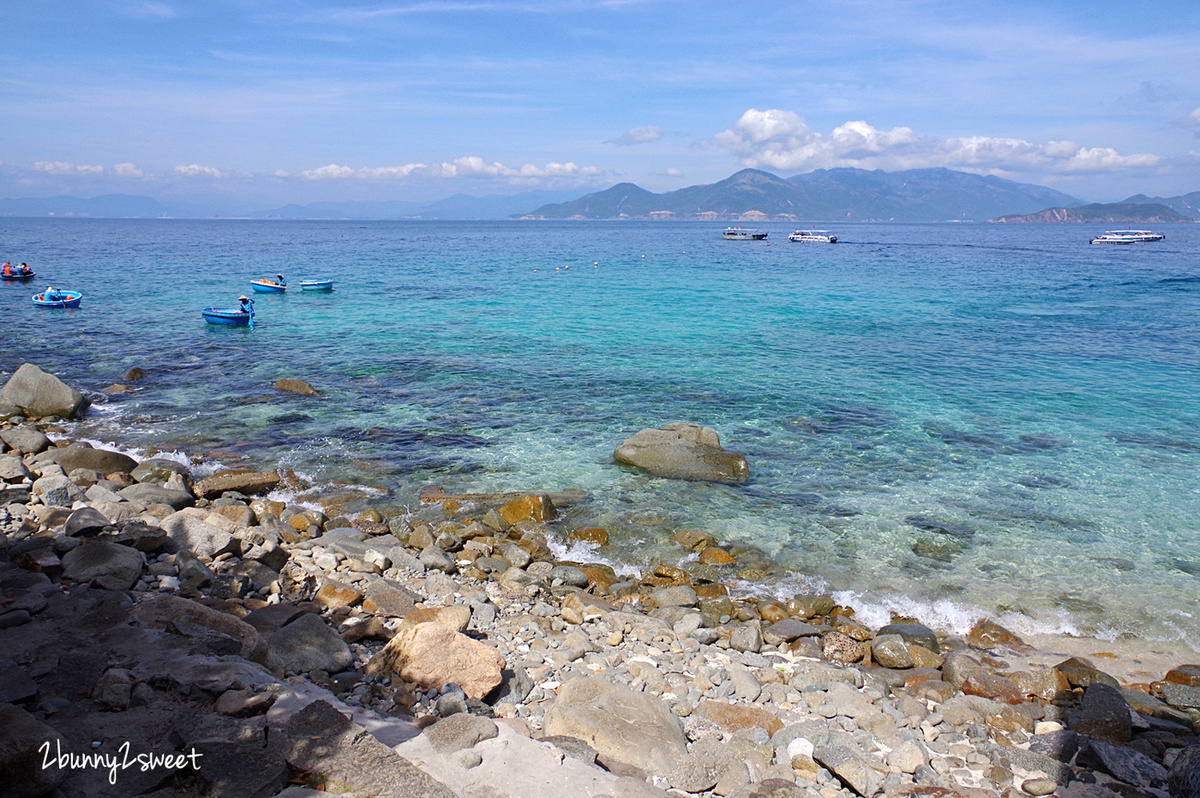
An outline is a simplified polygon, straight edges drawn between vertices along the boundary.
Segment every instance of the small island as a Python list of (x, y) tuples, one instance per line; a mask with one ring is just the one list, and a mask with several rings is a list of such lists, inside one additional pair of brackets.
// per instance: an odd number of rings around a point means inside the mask
[(1049, 208), (1036, 213), (1022, 215), (1018, 214), (1002, 216), (992, 220), (993, 222), (1010, 223), (1162, 223), (1195, 221), (1162, 204), (1158, 203), (1141, 204), (1137, 203), (1093, 203), (1076, 207)]

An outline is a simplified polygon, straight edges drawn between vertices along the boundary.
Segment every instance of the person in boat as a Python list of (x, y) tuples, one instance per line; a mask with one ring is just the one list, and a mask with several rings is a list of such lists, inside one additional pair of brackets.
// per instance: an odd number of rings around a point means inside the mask
[(277, 280), (278, 284), (282, 286), (286, 286), (286, 280), (282, 274), (277, 274)]
[(26, 275), (31, 273), (31, 269), (26, 262), (22, 262), (18, 270), (21, 275)]
[(253, 312), (253, 300), (244, 295), (239, 297), (240, 306), (238, 311), (249, 314)]
[(12, 268), (10, 262), (5, 261), (2, 268), (3, 270), (3, 276), (8, 277), (13, 275)]
[(46, 301), (55, 302), (60, 301), (66, 298), (59, 290), (51, 286), (49, 286), (43, 296)]

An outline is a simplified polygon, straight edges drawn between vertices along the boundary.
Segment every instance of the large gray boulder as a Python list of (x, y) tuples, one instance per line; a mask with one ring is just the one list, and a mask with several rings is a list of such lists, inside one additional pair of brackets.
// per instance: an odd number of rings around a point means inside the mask
[(616, 462), (642, 468), (657, 476), (676, 479), (742, 484), (749, 479), (749, 468), (743, 455), (722, 448), (715, 430), (690, 423), (670, 423), (658, 429), (644, 429), (619, 445), (614, 452)]
[(633, 691), (626, 687), (593, 677), (583, 677), (566, 682), (550, 710), (544, 715), (543, 730), (546, 735), (561, 735), (580, 739), (596, 750), (602, 759), (634, 766), (653, 774), (666, 776), (673, 773), (681, 761), (688, 756), (687, 740), (679, 720), (665, 703), (653, 695)]
[(120, 544), (97, 540), (90, 540), (83, 545), (69, 551), (62, 558), (63, 578), (77, 582), (93, 584), (112, 590), (128, 590), (137, 582), (145, 565), (145, 557), (140, 551)]
[(0, 392), (0, 401), (21, 408), (27, 415), (36, 417), (53, 416), (72, 418), (88, 406), (89, 402), (82, 394), (52, 375), (32, 364), (25, 363), (9, 379)]
[(82, 444), (75, 443), (66, 447), (50, 449), (36, 456), (34, 462), (38, 464), (49, 462), (58, 464), (68, 474), (77, 469), (82, 468), (96, 471), (104, 475), (119, 472), (130, 472), (137, 466), (137, 460), (118, 452), (102, 449), (98, 449)]

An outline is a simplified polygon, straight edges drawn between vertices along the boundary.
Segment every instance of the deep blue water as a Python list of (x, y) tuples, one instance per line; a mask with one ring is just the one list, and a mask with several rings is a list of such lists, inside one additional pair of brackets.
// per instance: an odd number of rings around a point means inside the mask
[[(90, 391), (120, 382), (132, 365), (148, 372), (132, 393), (100, 400), (76, 433), (128, 447), (185, 451), (198, 462), (291, 467), (351, 507), (413, 505), (424, 484), (465, 491), (586, 489), (593, 499), (573, 510), (572, 522), (604, 525), (614, 538), (604, 557), (634, 564), (680, 555), (666, 540), (679, 528), (697, 528), (757, 548), (785, 570), (770, 578), (770, 590), (833, 590), (877, 623), (895, 609), (955, 630), (984, 613), (1022, 630), (1136, 635), (1200, 646), (1200, 226), (1162, 225), (1167, 241), (1121, 248), (1088, 245), (1101, 226), (843, 224), (838, 245), (789, 244), (786, 224), (764, 224), (770, 243), (721, 241), (722, 223), (342, 222), (2, 219), (0, 257), (33, 264), (37, 285), (0, 284), (0, 371), (31, 361)], [(641, 428), (682, 420), (714, 427), (726, 447), (746, 453), (754, 478), (740, 487), (659, 480), (612, 464), (614, 446)], [(200, 307), (236, 304), (252, 277), (332, 277), (333, 294), (256, 295), (256, 330), (206, 326)], [(78, 311), (37, 310), (28, 297), (50, 284), (85, 292)], [(306, 379), (324, 394), (319, 400), (278, 394), (271, 384), (282, 376)]]

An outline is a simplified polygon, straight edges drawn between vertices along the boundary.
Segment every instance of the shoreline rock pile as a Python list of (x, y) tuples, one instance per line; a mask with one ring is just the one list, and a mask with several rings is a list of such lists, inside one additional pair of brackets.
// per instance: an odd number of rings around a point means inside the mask
[(869, 630), (826, 595), (797, 595), (786, 601), (732, 598), (723, 583), (735, 558), (707, 533), (681, 529), (674, 541), (699, 558), (624, 578), (602, 563), (554, 560), (549, 543), (558, 538), (604, 544), (604, 529), (564, 526), (558, 509), (585, 498), (581, 493), (457, 495), (429, 487), (415, 512), (333, 517), (266, 498), (288, 475), (279, 471), (228, 473), (198, 481), (175, 461), (133, 458), (45, 435), (55, 421), (8, 414), (0, 425), (0, 781), (11, 795), (280, 795), (483, 796), (729, 796), (733, 798), (1054, 795), (1075, 798), (1200, 796), (1200, 665), (1180, 664), (1152, 683), (1124, 684), (1084, 657), (1028, 667), (1028, 645), (1000, 626), (982, 622), (965, 638), (945, 638), (910, 618)]

